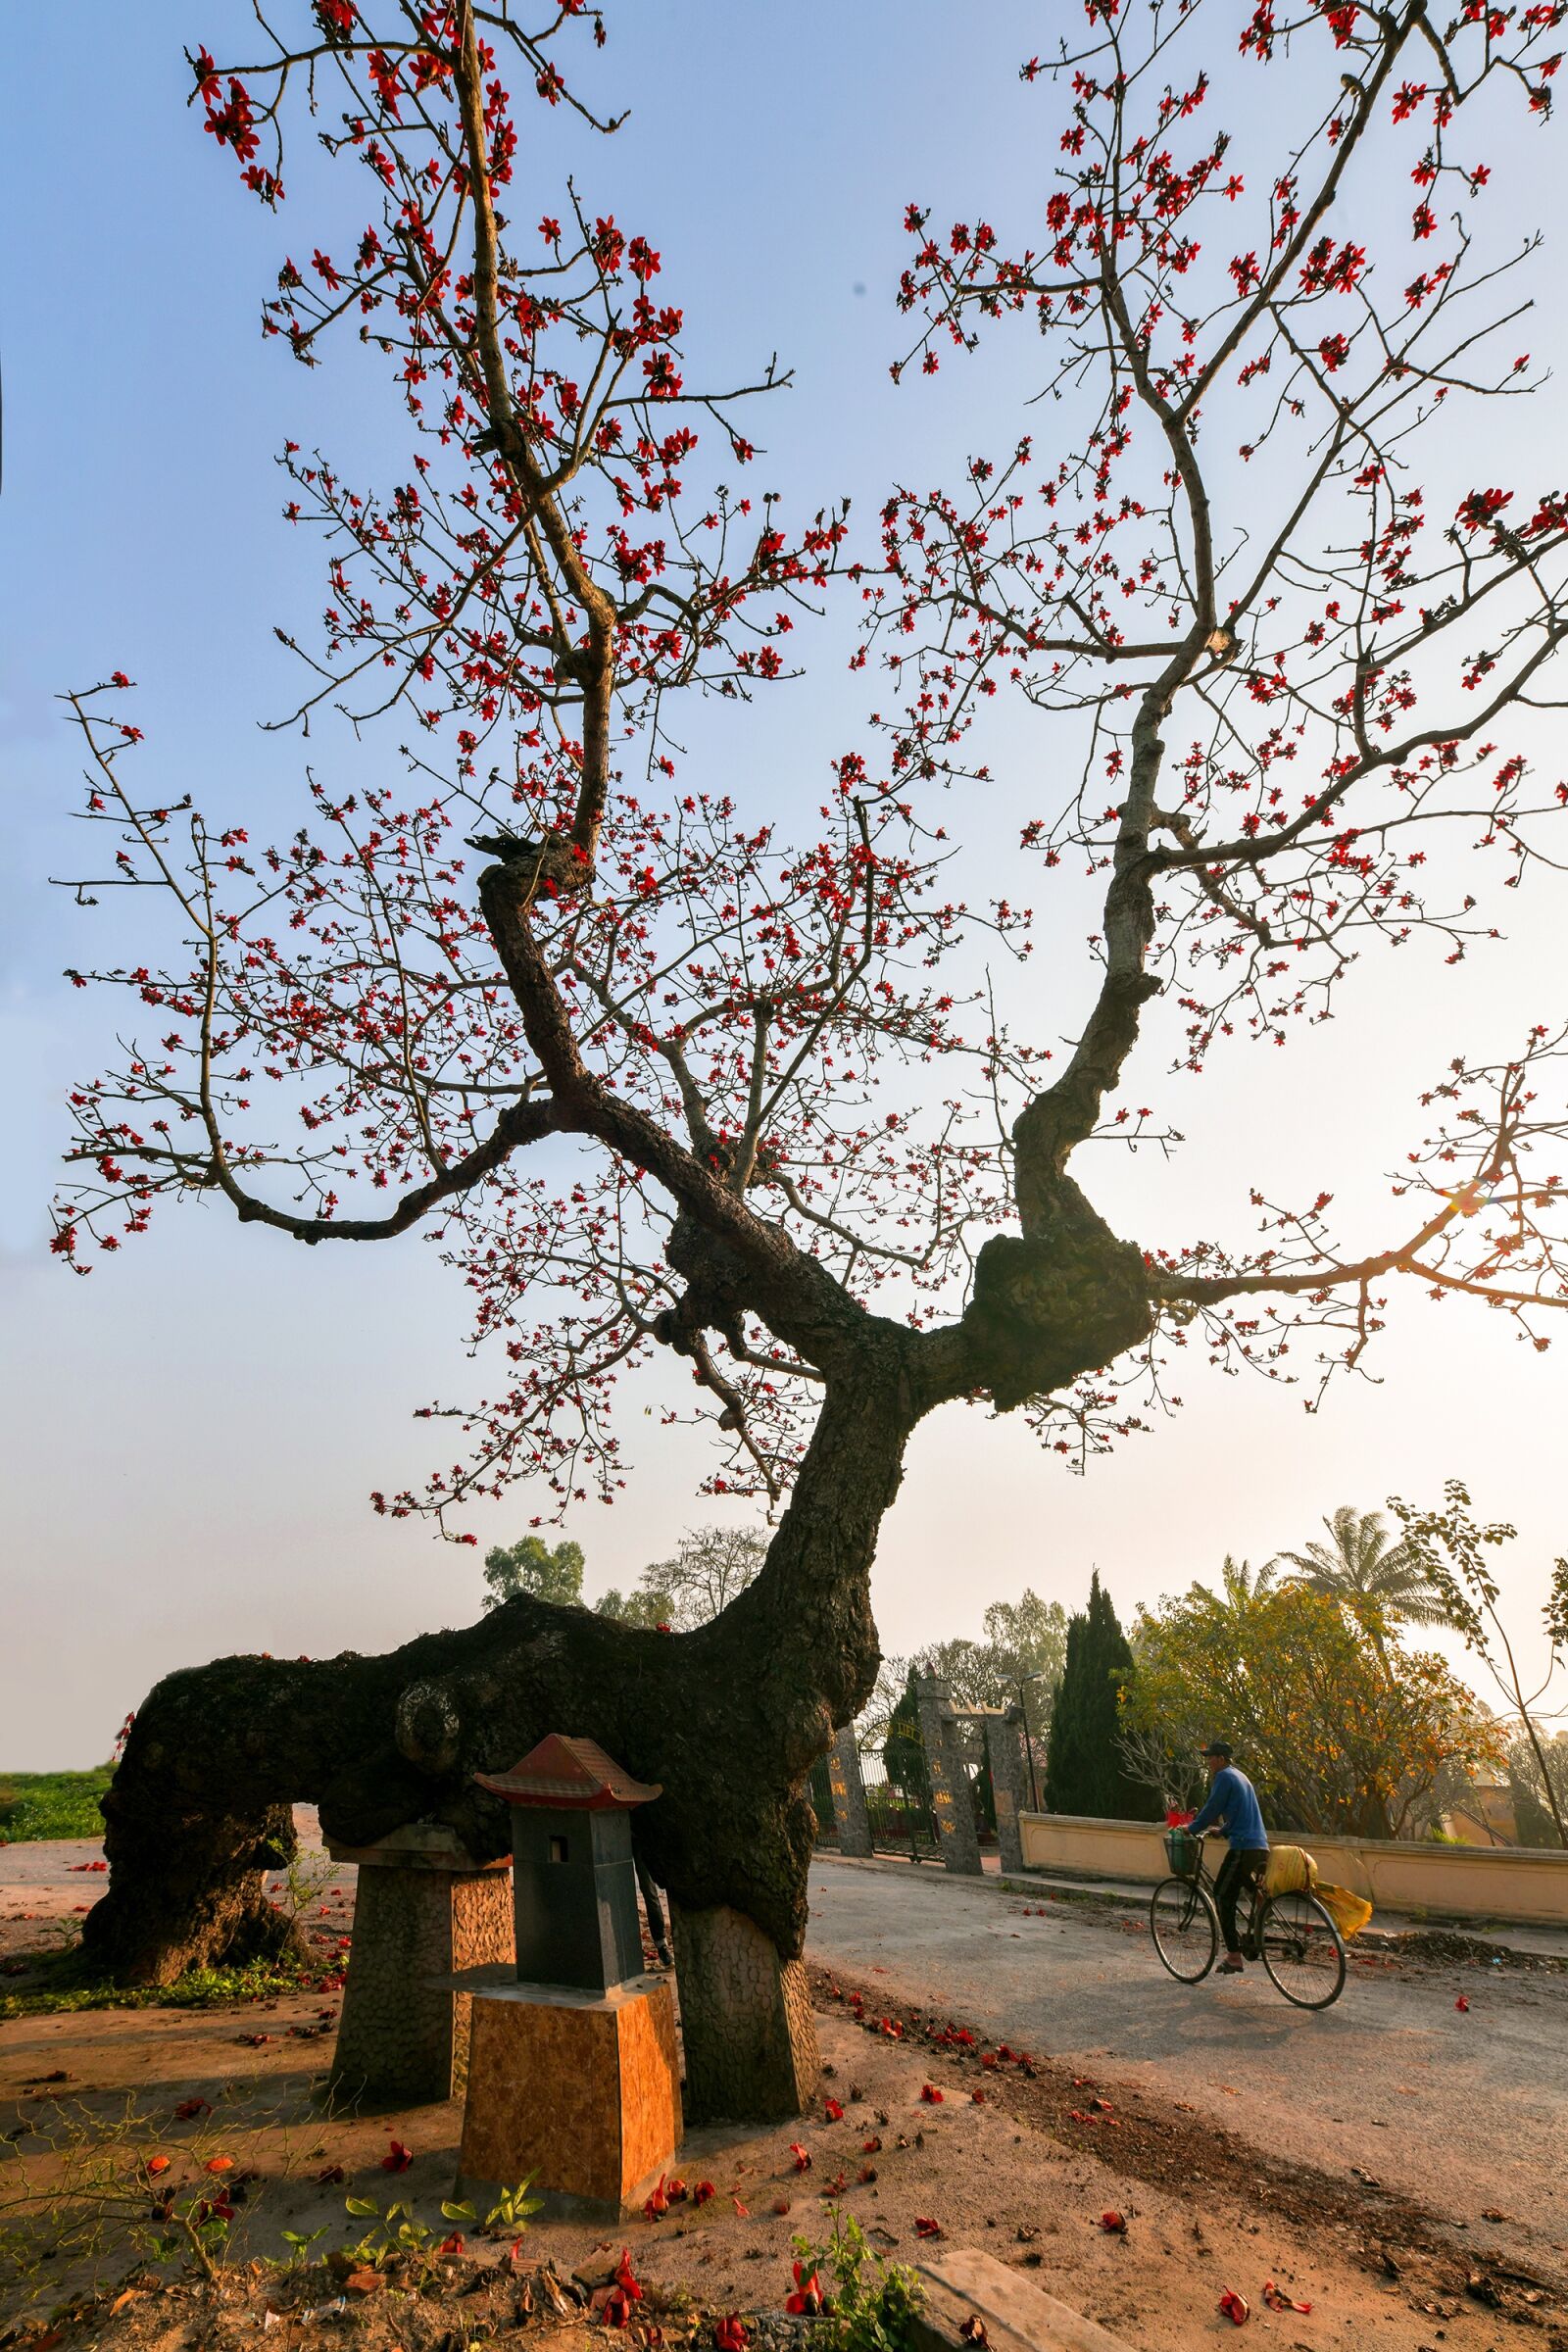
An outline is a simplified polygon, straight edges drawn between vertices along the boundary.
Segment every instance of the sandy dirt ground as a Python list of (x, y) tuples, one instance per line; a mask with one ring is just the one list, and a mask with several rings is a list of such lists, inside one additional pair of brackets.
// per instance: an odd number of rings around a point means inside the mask
[[(792, 2236), (824, 2241), (834, 2204), (856, 2215), (879, 2249), (901, 2262), (960, 2243), (988, 2249), (1133, 2344), (1182, 2352), (1234, 2334), (1218, 2303), (1226, 2288), (1248, 2298), (1251, 2328), (1296, 2352), (1364, 2344), (1381, 2352), (1494, 2352), (1522, 2340), (1568, 2352), (1568, 2230), (1562, 2227), (1564, 1989), (1560, 1981), (1400, 1967), (1351, 1984), (1334, 2042), (1252, 1982), (1189, 1995), (1160, 1977), (1148, 1944), (1113, 1914), (1023, 1905), (1000, 1892), (822, 1863), (811, 1874), (823, 2104), (793, 2128), (691, 2132), (678, 2160), (684, 2182), (715, 2193), (612, 2231), (534, 2225), (525, 2254), (591, 2277), (627, 2246), (651, 2305), (777, 2313), (789, 2288)], [(136, 2257), (150, 2155), (172, 2160), (160, 2182), (197, 2181), (214, 2156), (239, 2185), (225, 2312), (135, 2291), (120, 2314), (90, 2313), (67, 2344), (226, 2345), (294, 2303), (316, 2310), (327, 2282), (314, 2271), (291, 2287), (242, 2265), (285, 2251), (281, 2231), (325, 2230), (311, 2258), (346, 2240), (345, 2196), (407, 2200), (433, 2225), (454, 2184), (461, 2115), (456, 2106), (378, 2115), (331, 2115), (320, 2096), (337, 1998), (329, 1991), (217, 2011), (111, 2010), (17, 2021), (0, 2029), (0, 2213), (14, 2266), (0, 2292), (0, 2330), (55, 2310), (86, 2278), (122, 2278)], [(36, 1847), (0, 1852), (0, 1962), (74, 1926), (103, 1880)], [(328, 1977), (352, 1935), (352, 1873), (334, 1873), (313, 1888), (308, 1913)], [(453, 2346), (510, 2329), (466, 2298)], [(103, 2229), (85, 2252), (72, 2232), (96, 2198)], [(1268, 2308), (1266, 2279), (1311, 2313)], [(1412, 2062), (1424, 2056), (1445, 2086), (1428, 2096)], [(424, 2340), (398, 2320), (385, 2338), (409, 2348)], [(1412, 2034), (1396, 2064), (1373, 2045)], [(1396, 2074), (1419, 2094), (1393, 2106)]]

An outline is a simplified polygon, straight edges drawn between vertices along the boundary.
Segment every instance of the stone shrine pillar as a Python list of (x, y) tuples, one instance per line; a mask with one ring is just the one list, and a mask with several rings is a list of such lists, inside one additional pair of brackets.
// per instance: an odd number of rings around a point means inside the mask
[(516, 1964), (512, 1982), (474, 1987), (472, 2040), (460, 2161), (459, 2195), (482, 2199), (528, 2177), (554, 2214), (617, 2223), (637, 2210), (672, 2160), (684, 2127), (673, 1996), (667, 1978), (644, 1974), (631, 1832), (632, 1809), (660, 1798), (661, 1787), (638, 1782), (591, 1740), (552, 1734), (508, 1772), (474, 1774), (476, 1783), (512, 1808)]
[(837, 1733), (827, 1754), (828, 1770), (841, 1855), (869, 1859), (873, 1846), (854, 1724), (850, 1724)]
[(967, 1767), (959, 1742), (959, 1724), (953, 1704), (951, 1684), (939, 1678), (922, 1678), (917, 1682), (916, 1692), (921, 1735), (932, 1790), (932, 1806), (943, 1863), (950, 1872), (979, 1876), (982, 1867)]
[(1020, 1728), (1022, 1711), (1015, 1705), (986, 1714), (984, 1729), (993, 1788), (1002, 1872), (1012, 1876), (1024, 1870), (1020, 1817), (1025, 1800), (1024, 1762)]
[(441, 2103), (462, 2094), (466, 2082), (471, 1997), (438, 1982), (462, 1970), (514, 1960), (513, 1913), (509, 1862), (477, 1863), (445, 1825), (410, 1823), (367, 1849), (328, 1842), (330, 1858), (359, 1867), (355, 1927), (329, 2084), (333, 2096), (390, 2106)]

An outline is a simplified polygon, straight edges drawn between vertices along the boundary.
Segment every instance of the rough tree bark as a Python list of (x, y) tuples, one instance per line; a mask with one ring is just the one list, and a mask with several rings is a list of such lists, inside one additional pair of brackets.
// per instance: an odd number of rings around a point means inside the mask
[(287, 1931), (262, 1890), (262, 1871), (291, 1850), (290, 1804), (314, 1800), (332, 1838), (366, 1845), (409, 1820), (445, 1821), (481, 1859), (509, 1850), (507, 1810), (475, 1786), (473, 1774), (507, 1767), (549, 1730), (591, 1737), (665, 1793), (637, 1824), (650, 1865), (673, 1897), (682, 1951), (693, 2112), (767, 2117), (799, 2111), (814, 2085), (815, 2062), (800, 1974), (813, 1824), (803, 1783), (811, 1765), (869, 1693), (879, 1658), (868, 1583), (879, 1526), (897, 1492), (909, 1432), (940, 1401), (985, 1391), (1004, 1404), (1060, 1385), (1143, 1338), (1151, 1322), (1139, 1252), (1115, 1241), (1069, 1185), (1032, 1238), (995, 1239), (982, 1254), (973, 1303), (960, 1324), (924, 1335), (858, 1312), (852, 1349), (828, 1383), (813, 1439), (759, 1579), (710, 1626), (662, 1636), (521, 1596), (464, 1629), (424, 1636), (388, 1654), (315, 1661), (234, 1657), (167, 1677), (140, 1709), (104, 1807), (111, 1884), (83, 1931), (88, 1954), (122, 1983), (168, 1983), (193, 1964), (237, 1960), (278, 1947)]

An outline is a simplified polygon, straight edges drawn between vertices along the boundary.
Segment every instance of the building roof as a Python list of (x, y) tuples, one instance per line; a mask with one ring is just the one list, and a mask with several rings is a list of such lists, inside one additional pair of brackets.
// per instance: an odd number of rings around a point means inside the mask
[(511, 1804), (552, 1808), (600, 1809), (635, 1806), (659, 1797), (662, 1785), (646, 1785), (634, 1779), (593, 1740), (555, 1734), (547, 1736), (509, 1772), (473, 1775), (477, 1784)]

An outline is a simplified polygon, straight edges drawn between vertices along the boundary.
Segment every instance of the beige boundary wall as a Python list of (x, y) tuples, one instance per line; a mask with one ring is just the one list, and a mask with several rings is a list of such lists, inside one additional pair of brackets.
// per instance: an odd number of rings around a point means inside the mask
[[(1322, 1876), (1389, 1911), (1432, 1914), (1457, 1920), (1504, 1920), (1568, 1925), (1568, 1855), (1555, 1850), (1485, 1848), (1366, 1840), (1325, 1836), (1300, 1838), (1317, 1862)], [(1067, 1875), (1152, 1882), (1168, 1875), (1159, 1826), (1122, 1821), (1024, 1812), (1020, 1823), (1024, 1866)]]

